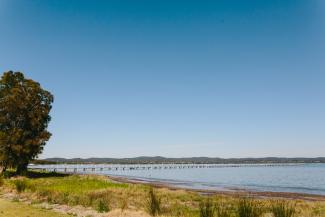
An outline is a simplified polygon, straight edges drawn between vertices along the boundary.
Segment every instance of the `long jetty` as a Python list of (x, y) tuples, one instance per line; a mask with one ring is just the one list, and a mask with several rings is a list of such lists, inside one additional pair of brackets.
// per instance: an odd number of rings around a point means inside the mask
[(82, 173), (112, 171), (117, 171), (138, 170), (156, 170), (179, 169), (203, 169), (210, 168), (243, 167), (270, 167), (291, 166), (298, 165), (294, 163), (271, 163), (269, 164), (58, 164), (40, 165), (30, 164), (28, 167), (29, 169), (34, 170), (52, 172), (75, 173)]

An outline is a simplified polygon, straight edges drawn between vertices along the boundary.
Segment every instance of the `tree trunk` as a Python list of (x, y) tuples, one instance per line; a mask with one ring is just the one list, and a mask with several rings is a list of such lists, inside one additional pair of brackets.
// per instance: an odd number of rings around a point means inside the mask
[(18, 165), (16, 170), (16, 174), (19, 175), (25, 176), (27, 173), (27, 169), (28, 163), (22, 163)]

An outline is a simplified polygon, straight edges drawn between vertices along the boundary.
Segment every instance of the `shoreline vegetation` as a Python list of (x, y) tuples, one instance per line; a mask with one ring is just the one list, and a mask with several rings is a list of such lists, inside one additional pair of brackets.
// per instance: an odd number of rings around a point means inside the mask
[[(50, 213), (37, 216), (55, 216), (52, 211), (58, 213), (58, 216), (72, 215), (77, 216), (111, 216), (150, 217), (148, 216), (171, 217), (273, 217), (325, 217), (325, 197), (313, 195), (291, 194), (255, 194), (251, 192), (239, 192), (230, 194), (225, 192), (218, 192), (198, 191), (175, 188), (157, 183), (140, 183), (133, 180), (97, 175), (77, 175), (46, 172), (29, 171), (26, 177), (14, 176), (13, 172), (7, 171), (0, 180), (1, 189), (0, 210), (0, 216), (11, 216), (10, 213), (3, 215), (3, 203), (16, 203), (10, 206), (26, 206), (31, 210), (42, 207)], [(11, 210), (16, 212), (19, 208)], [(27, 216), (17, 214), (14, 216)]]
[(264, 191), (256, 191), (240, 188), (224, 189), (216, 190), (202, 189), (188, 188), (174, 185), (164, 182), (147, 180), (138, 178), (131, 178), (127, 177), (115, 176), (105, 175), (111, 180), (123, 183), (136, 184), (146, 184), (156, 188), (166, 188), (172, 190), (182, 190), (191, 192), (195, 192), (202, 195), (220, 195), (238, 197), (245, 197), (247, 196), (257, 198), (277, 198), (289, 200), (325, 201), (325, 195), (315, 194), (304, 193), (286, 192)]

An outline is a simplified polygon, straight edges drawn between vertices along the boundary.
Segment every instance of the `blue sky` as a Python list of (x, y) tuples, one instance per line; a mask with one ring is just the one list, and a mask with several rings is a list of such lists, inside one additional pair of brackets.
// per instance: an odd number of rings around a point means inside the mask
[(299, 156), (312, 157), (325, 155), (325, 4), (323, 0), (274, 0), (270, 1), (250, 0), (182, 1), (116, 0), (109, 1), (87, 0), (56, 1), (42, 0), (0, 0), (0, 71), (12, 70), (24, 72), (26, 76), (38, 81), (55, 95), (50, 130), (53, 134), (41, 157), (127, 157), (149, 155), (159, 155), (171, 157), (196, 156), (226, 157)]

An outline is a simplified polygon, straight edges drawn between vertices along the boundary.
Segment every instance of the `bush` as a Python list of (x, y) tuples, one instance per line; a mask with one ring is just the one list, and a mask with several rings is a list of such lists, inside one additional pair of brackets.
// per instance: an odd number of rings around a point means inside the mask
[(205, 200), (200, 202), (199, 208), (200, 216), (201, 217), (213, 217), (215, 213), (216, 206), (215, 205), (210, 198), (208, 198)]
[(147, 209), (150, 215), (155, 216), (161, 213), (161, 200), (156, 194), (152, 188), (150, 188), (148, 196), (149, 197), (147, 201)]
[(293, 217), (295, 215), (296, 211), (294, 206), (289, 204), (288, 202), (282, 201), (278, 201), (274, 203), (273, 203), (271, 207), (271, 210), (274, 216), (275, 217)]
[(8, 171), (4, 171), (2, 174), (3, 178), (7, 179), (13, 176), (13, 172), (6, 170)]
[(99, 199), (97, 202), (96, 210), (101, 213), (102, 213), (110, 211), (109, 205), (108, 201), (103, 199)]
[(256, 202), (250, 199), (244, 198), (245, 199), (240, 199), (237, 205), (237, 213), (236, 213), (238, 217), (260, 217), (262, 214), (263, 213), (260, 205)]
[(27, 187), (27, 181), (24, 179), (16, 179), (14, 182), (15, 187), (18, 193), (24, 192)]

